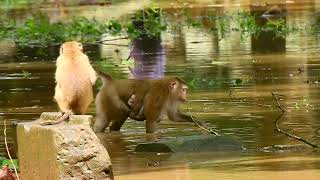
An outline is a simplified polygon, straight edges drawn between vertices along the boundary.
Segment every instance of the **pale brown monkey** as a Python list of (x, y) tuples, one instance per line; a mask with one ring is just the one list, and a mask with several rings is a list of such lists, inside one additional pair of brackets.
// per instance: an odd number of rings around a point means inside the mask
[[(200, 124), (205, 127), (208, 127), (204, 123), (194, 120), (190, 116), (180, 113), (178, 109), (179, 105), (187, 100), (187, 85), (181, 78), (177, 77), (165, 78), (157, 80), (112, 80), (110, 76), (98, 71), (99, 76), (102, 78), (103, 84), (96, 98), (96, 104), (97, 116), (94, 128), (95, 132), (103, 132), (108, 127), (110, 122), (112, 123), (108, 130), (112, 131), (119, 130), (127, 118), (133, 116), (132, 118), (138, 120), (145, 120), (146, 128), (146, 133), (153, 133), (156, 129), (157, 123), (167, 116), (170, 120), (180, 122), (192, 122)], [(143, 119), (137, 118), (134, 116), (143, 117)]]
[(89, 106), (93, 99), (93, 94), (92, 87), (95, 83), (96, 79), (96, 74), (94, 70), (90, 64), (89, 59), (83, 52), (83, 47), (81, 43), (74, 41), (69, 42), (65, 42), (60, 48), (60, 54), (56, 62), (56, 70), (55, 77), (56, 83), (54, 99), (56, 100), (60, 109), (64, 114), (58, 121), (52, 122), (45, 122), (41, 124), (45, 125), (52, 124), (56, 124), (61, 122), (65, 120), (71, 114), (84, 114), (87, 110)]
[(15, 180), (15, 179), (9, 167), (7, 166), (9, 165), (5, 165), (1, 168), (3, 169), (0, 169), (0, 180)]

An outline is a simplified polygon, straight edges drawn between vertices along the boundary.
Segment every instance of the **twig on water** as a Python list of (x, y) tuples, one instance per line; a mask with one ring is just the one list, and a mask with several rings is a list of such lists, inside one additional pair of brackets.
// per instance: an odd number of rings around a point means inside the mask
[(4, 138), (6, 150), (10, 160), (14, 169), (15, 173), (16, 176), (18, 180), (20, 180), (17, 170), (12, 158), (10, 153), (9, 150), (7, 142), (7, 138), (6, 127), (6, 121), (4, 118), (4, 129), (3, 134), (4, 132)]
[(97, 41), (95, 42), (97, 43), (101, 43), (109, 41), (113, 41), (118, 40), (127, 39), (130, 37), (123, 37), (121, 38), (108, 39)]
[(119, 46), (127, 47), (129, 45), (121, 44), (110, 43), (100, 42), (94, 42), (97, 43), (105, 45)]
[(282, 113), (275, 119), (274, 124), (276, 128), (274, 129), (275, 131), (285, 135), (287, 136), (295, 139), (309, 145), (314, 148), (319, 148), (319, 146), (308, 141), (300, 137), (289, 133), (280, 129), (278, 125), (278, 122), (280, 118), (284, 115), (285, 111), (281, 106), (281, 105), (278, 99), (279, 96), (283, 96), (281, 95), (276, 94), (272, 92), (271, 93), (272, 95), (274, 100), (276, 101), (277, 105), (277, 106), (281, 111)]
[(219, 133), (214, 131), (215, 130), (209, 129), (208, 129), (199, 124), (199, 122), (193, 118), (193, 116), (190, 110), (190, 108), (188, 108), (189, 113), (192, 120), (200, 129), (204, 130), (209, 133), (214, 134), (216, 136), (220, 136), (220, 134)]
[(229, 92), (229, 96), (232, 101), (236, 100), (237, 101), (239, 102), (241, 100), (235, 95), (234, 95), (233, 91), (234, 93), (235, 89), (231, 89)]
[(282, 112), (283, 115), (285, 112), (282, 108), (278, 100), (278, 96), (282, 96), (284, 95), (279, 95), (273, 92), (271, 92), (273, 99), (276, 101), (277, 105), (277, 106)]
[(135, 48), (135, 46), (133, 45), (129, 54), (126, 60), (127, 61), (130, 59)]

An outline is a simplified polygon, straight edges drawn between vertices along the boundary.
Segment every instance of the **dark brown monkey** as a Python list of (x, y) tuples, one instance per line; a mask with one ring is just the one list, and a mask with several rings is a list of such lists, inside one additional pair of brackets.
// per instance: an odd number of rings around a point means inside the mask
[[(178, 109), (179, 104), (185, 102), (187, 99), (186, 91), (187, 87), (186, 83), (180, 77), (173, 77), (156, 80), (113, 80), (110, 76), (98, 71), (98, 75), (102, 78), (103, 84), (96, 98), (96, 104), (97, 116), (94, 128), (95, 132), (103, 132), (108, 127), (110, 122), (112, 123), (109, 129), (112, 131), (119, 130), (125, 121), (130, 116), (134, 116), (133, 119), (142, 120), (146, 119), (146, 133), (152, 133), (156, 130), (156, 126), (163, 118), (168, 117), (170, 120), (178, 122), (192, 122), (200, 124), (205, 127), (207, 126), (201, 122), (193, 120), (190, 116), (180, 113)], [(138, 113), (143, 111), (143, 114)], [(143, 117), (141, 118), (137, 118), (135, 117)]]
[(94, 85), (96, 80), (96, 74), (94, 70), (90, 64), (89, 59), (83, 52), (83, 47), (81, 43), (74, 41), (63, 43), (60, 49), (60, 54), (56, 62), (56, 68), (55, 77), (56, 83), (54, 99), (55, 99), (61, 111), (65, 113), (60, 119), (54, 122), (49, 121), (40, 123), (43, 125), (47, 125), (56, 124), (61, 122), (68, 118), (69, 114), (84, 114), (93, 100), (93, 96), (92, 85)]

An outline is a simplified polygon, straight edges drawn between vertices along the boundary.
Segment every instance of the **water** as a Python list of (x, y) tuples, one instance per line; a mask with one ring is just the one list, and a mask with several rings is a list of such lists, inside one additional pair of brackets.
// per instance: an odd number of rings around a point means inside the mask
[[(103, 144), (107, 148), (112, 160), (114, 173), (118, 179), (241, 179), (318, 179), (320, 165), (319, 152), (308, 146), (299, 147), (302, 143), (274, 131), (274, 121), (281, 112), (272, 97), (271, 92), (283, 95), (279, 101), (286, 112), (280, 120), (279, 125), (285, 130), (316, 144), (320, 144), (320, 122), (319, 79), (320, 61), (318, 57), (319, 49), (318, 41), (320, 34), (318, 30), (313, 34), (302, 32), (291, 34), (284, 39), (269, 41), (265, 39), (253, 40), (249, 37), (241, 41), (240, 33), (234, 32), (219, 41), (218, 34), (213, 33), (204, 28), (190, 28), (183, 24), (178, 28), (162, 34), (161, 40), (134, 40), (132, 46), (106, 46), (84, 47), (96, 67), (103, 69), (117, 78), (140, 78), (161, 77), (165, 75), (174, 75), (182, 77), (188, 82), (190, 88), (188, 97), (189, 101), (180, 108), (185, 112), (189, 111), (198, 119), (207, 122), (209, 126), (222, 134), (231, 135), (243, 142), (248, 151), (239, 153), (232, 152), (218, 153), (168, 154), (141, 154), (132, 152), (137, 144), (148, 140), (143, 123), (127, 120), (120, 133), (103, 133), (97, 134)], [(53, 98), (55, 61), (56, 53), (55, 49), (50, 50), (52, 54), (46, 57), (37, 57), (30, 51), (18, 51), (12, 43), (2, 42), (0, 47), (0, 118), (10, 124), (16, 121), (29, 121), (37, 119), (42, 111), (58, 111)], [(296, 5), (292, 4), (288, 6), (287, 23), (294, 23), (300, 27), (319, 21), (319, 1), (310, 1)], [(167, 121), (161, 124), (155, 137), (163, 139), (205, 133), (192, 124), (184, 123), (178, 124)], [(208, 5), (204, 2), (193, 6), (192, 13), (196, 16), (207, 11), (216, 11), (223, 14), (222, 6), (231, 11), (240, 7), (232, 0), (229, 4)], [(255, 149), (272, 146), (273, 145), (293, 145), (298, 147), (287, 150), (269, 151), (262, 152)], [(8, 124), (8, 139), (11, 153), (15, 156), (14, 127)], [(130, 71), (127, 64), (121, 64), (121, 59), (126, 59), (134, 46), (131, 57), (136, 60)], [(3, 136), (0, 136), (0, 155), (5, 155)], [(129, 40), (117, 40), (114, 44), (129, 45)], [(90, 7), (81, 10), (90, 17), (93, 13)], [(89, 110), (89, 114), (95, 114), (95, 108), (93, 103)], [(169, 8), (165, 11), (178, 12), (178, 9)], [(141, 6), (140, 4), (130, 9), (133, 11)], [(63, 17), (74, 14), (72, 10), (67, 15), (63, 13)], [(116, 6), (129, 7), (124, 3)], [(174, 23), (174, 19), (169, 19), (169, 23)], [(1, 122), (0, 131), (4, 128)], [(247, 5), (239, 8), (247, 9)]]

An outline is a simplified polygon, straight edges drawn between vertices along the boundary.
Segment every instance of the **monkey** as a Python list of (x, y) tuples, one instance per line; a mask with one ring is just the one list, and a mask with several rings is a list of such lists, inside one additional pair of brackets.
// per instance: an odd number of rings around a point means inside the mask
[[(133, 119), (141, 121), (141, 120), (145, 120), (146, 133), (154, 133), (159, 122), (166, 117), (173, 121), (180, 122), (192, 122), (207, 127), (205, 123), (195, 120), (191, 116), (181, 113), (179, 110), (179, 105), (187, 100), (187, 87), (186, 83), (182, 78), (176, 77), (169, 77), (153, 80), (113, 80), (110, 75), (108, 75), (100, 71), (97, 71), (98, 76), (102, 79), (103, 84), (96, 97), (96, 121), (94, 127), (94, 132), (104, 132), (108, 126), (110, 131), (119, 131), (121, 127), (128, 117), (133, 116)], [(110, 127), (109, 126), (110, 121), (112, 123)], [(141, 118), (134, 118), (137, 116)]]
[(140, 100), (136, 95), (137, 94), (132, 94), (129, 100), (128, 101), (128, 105), (131, 110), (130, 111), (129, 117), (132, 119), (134, 119), (138, 121), (142, 121), (145, 120), (144, 114), (143, 112), (144, 108), (142, 104), (143, 97), (140, 96)]
[(9, 167), (7, 166), (9, 165), (6, 165), (2, 166), (2, 169), (0, 169), (0, 180), (15, 180), (15, 179)]
[(64, 115), (58, 120), (54, 122), (43, 122), (42, 125), (46, 125), (57, 124), (65, 120), (72, 114), (84, 114), (93, 100), (93, 94), (92, 87), (97, 79), (95, 70), (93, 68), (90, 63), (88, 56), (83, 53), (83, 46), (80, 42), (72, 41), (70, 42), (66, 42), (61, 45), (59, 55), (56, 62), (56, 67), (55, 78), (56, 84), (54, 98), (58, 105), (60, 110)]

